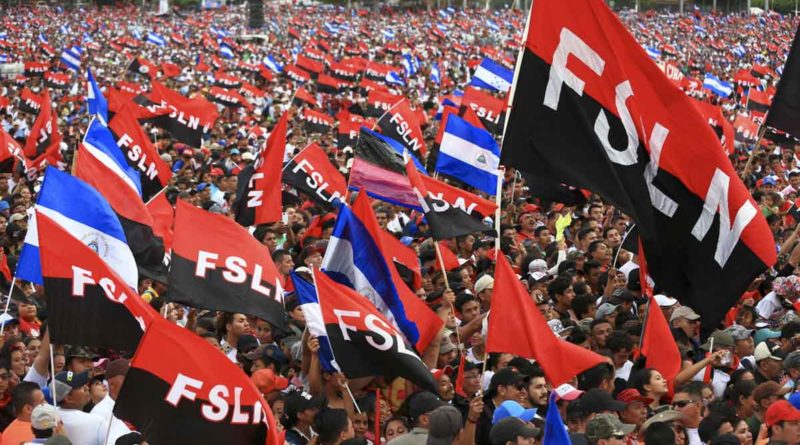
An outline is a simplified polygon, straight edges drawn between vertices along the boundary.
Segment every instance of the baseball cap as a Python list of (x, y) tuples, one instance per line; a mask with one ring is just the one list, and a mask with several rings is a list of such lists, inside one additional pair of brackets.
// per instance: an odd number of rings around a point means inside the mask
[(762, 184), (767, 185), (776, 185), (776, 179), (772, 176), (765, 176), (763, 179), (763, 180)]
[(800, 351), (793, 351), (786, 356), (783, 361), (783, 366), (785, 370), (793, 369), (796, 368), (800, 368)]
[(677, 299), (669, 297), (663, 294), (658, 294), (654, 296), (654, 298), (657, 304), (661, 307), (670, 307), (676, 304), (677, 303)]
[(787, 400), (781, 399), (769, 405), (765, 415), (765, 423), (770, 427), (784, 421), (795, 421), (800, 420), (800, 410), (798, 410), (790, 403)]
[(700, 315), (696, 313), (693, 309), (687, 306), (682, 306), (675, 309), (672, 314), (670, 318), (670, 322), (671, 322), (679, 318), (685, 318), (691, 321), (698, 320), (700, 317)]
[(483, 275), (475, 282), (474, 289), (476, 295), (483, 291), (488, 289), (493, 288), (494, 280), (493, 276), (487, 275)]
[(262, 394), (267, 394), (276, 390), (282, 390), (288, 387), (289, 381), (284, 377), (276, 373), (271, 369), (267, 368), (265, 369), (261, 369), (255, 372), (251, 375), (251, 379)]
[(427, 445), (449, 445), (453, 443), (453, 439), (458, 435), (462, 427), (462, 416), (458, 409), (451, 405), (444, 405), (433, 410), (429, 415), (429, 425), (428, 430)]
[(731, 347), (731, 348), (735, 346), (735, 342), (731, 334), (721, 330), (715, 330), (708, 338), (706, 342), (701, 346), (702, 349), (707, 351), (711, 349), (711, 341), (713, 338), (713, 348), (722, 347)]
[(623, 437), (630, 433), (635, 429), (635, 425), (626, 425), (621, 423), (616, 415), (605, 413), (596, 416), (590, 420), (586, 426), (585, 434), (587, 439), (591, 442), (595, 443), (601, 439), (609, 439), (613, 437)]
[(90, 352), (87, 348), (80, 346), (71, 346), (67, 348), (65, 356), (67, 360), (74, 358), (85, 358), (93, 360), (98, 356)]
[(229, 151), (230, 155), (237, 155), (241, 154), (239, 150), (235, 148)]
[(555, 335), (561, 337), (569, 334), (573, 330), (572, 326), (565, 327), (560, 319), (552, 319), (547, 322), (548, 325)]
[(550, 277), (549, 273), (543, 272), (534, 272), (530, 274), (530, 276), (533, 280), (536, 283), (540, 283), (549, 279)]
[(241, 155), (241, 159), (245, 161), (253, 161), (255, 158), (254, 154), (250, 152), (246, 152)]
[(38, 430), (46, 430), (53, 429), (58, 426), (60, 418), (55, 407), (48, 404), (42, 404), (35, 407), (34, 408), (31, 414), (31, 427)]
[(85, 371), (80, 373), (74, 373), (71, 371), (63, 371), (55, 376), (56, 384), (56, 401), (61, 402), (72, 390), (80, 388), (88, 384), (90, 379), (89, 372)]
[(0, 201), (0, 211), (4, 211), (9, 209), (9, 206), (8, 202), (4, 201)]
[(605, 411), (621, 411), (625, 409), (627, 405), (620, 401), (614, 400), (608, 392), (598, 388), (594, 388), (585, 392), (579, 400), (581, 406), (586, 414), (599, 413)]
[(105, 372), (105, 376), (106, 380), (119, 376), (125, 376), (130, 368), (130, 362), (126, 359), (122, 358), (111, 361), (106, 367)]
[(237, 351), (243, 354), (254, 350), (259, 346), (258, 341), (255, 336), (250, 334), (246, 334), (239, 337), (236, 345)]
[(314, 408), (321, 408), (324, 404), (325, 400), (323, 396), (313, 396), (309, 393), (301, 390), (291, 392), (287, 397), (285, 404), (285, 411), (288, 416), (293, 417), (304, 410)]
[(618, 393), (616, 399), (627, 404), (637, 401), (642, 402), (646, 405), (648, 405), (653, 402), (653, 399), (643, 396), (640, 393), (637, 389), (633, 388), (628, 388)]
[(756, 386), (752, 391), (752, 395), (756, 403), (759, 403), (765, 399), (772, 396), (777, 395), (780, 389), (780, 385), (773, 381), (767, 381)]
[(740, 325), (734, 324), (724, 330), (729, 334), (730, 334), (735, 341), (746, 340), (744, 339), (750, 338), (754, 331), (755, 330), (748, 329)]
[(530, 262), (528, 269), (530, 274), (537, 272), (542, 272), (547, 273), (548, 269), (546, 261), (540, 259), (536, 259)]
[(441, 342), (439, 350), (439, 354), (446, 354), (451, 352), (455, 350), (456, 346), (453, 342), (445, 340)]
[(218, 168), (212, 168), (210, 171), (211, 176), (224, 176), (224, 172), (222, 169)]
[(794, 392), (788, 399), (789, 402), (796, 408), (800, 407), (800, 392)]
[(775, 339), (781, 337), (781, 332), (776, 330), (772, 330), (767, 328), (763, 328), (758, 330), (754, 335), (754, 343), (757, 345), (769, 339)]
[(413, 395), (409, 403), (409, 415), (415, 420), (420, 416), (433, 411), (441, 406), (447, 405), (446, 403), (440, 400), (437, 396), (430, 392), (422, 391)]
[(201, 183), (197, 185), (196, 190), (198, 192), (205, 190), (209, 185), (206, 183)]
[(508, 400), (500, 404), (494, 411), (492, 419), (492, 424), (495, 424), (501, 420), (508, 417), (515, 417), (529, 423), (536, 415), (538, 409), (534, 408), (526, 409), (516, 401)]
[(601, 319), (609, 316), (613, 314), (619, 306), (607, 302), (600, 305), (597, 309), (595, 315), (595, 319)]
[(262, 345), (244, 355), (247, 359), (252, 361), (260, 358), (266, 364), (273, 363), (277, 368), (281, 368), (288, 363), (288, 359), (282, 350), (277, 345), (272, 344), (268, 345)]
[(781, 361), (784, 359), (773, 354), (769, 347), (766, 343), (759, 343), (755, 348), (754, 355), (756, 362), (766, 359), (771, 359)]
[(8, 220), (9, 223), (13, 223), (27, 218), (27, 217), (28, 216), (17, 213), (15, 213), (11, 215)]
[(624, 288), (617, 288), (612, 293), (612, 297), (618, 301), (627, 302), (633, 302), (636, 300), (636, 296), (629, 290)]
[(640, 428), (640, 432), (643, 433), (650, 426), (656, 423), (664, 423), (676, 421), (682, 419), (683, 415), (679, 411), (668, 409), (657, 413), (645, 421)]
[(530, 426), (520, 419), (515, 417), (508, 417), (501, 420), (492, 426), (489, 437), (492, 445), (504, 445), (508, 442), (516, 443), (518, 437), (530, 438), (534, 438), (538, 436), (541, 431), (537, 428)]
[(524, 380), (525, 376), (509, 368), (502, 368), (495, 373), (491, 378), (488, 392), (493, 395), (497, 390), (498, 386), (502, 385), (505, 386), (513, 385)]
[(573, 401), (580, 397), (585, 391), (579, 390), (572, 385), (568, 384), (563, 384), (559, 386), (553, 391), (556, 393), (557, 400)]

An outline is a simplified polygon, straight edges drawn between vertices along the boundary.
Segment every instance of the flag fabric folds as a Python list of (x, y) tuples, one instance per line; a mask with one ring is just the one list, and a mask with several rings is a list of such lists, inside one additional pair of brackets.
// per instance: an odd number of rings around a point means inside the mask
[[(94, 250), (129, 287), (136, 289), (138, 285), (138, 273), (133, 254), (127, 243), (124, 231), (116, 214), (101, 194), (84, 182), (52, 167), (48, 167), (37, 199), (36, 210), (52, 219), (72, 235)], [(16, 268), (16, 277), (39, 284), (43, 284), (39, 252), (39, 241), (35, 216), (30, 220), (20, 258)]]
[(369, 301), (350, 288), (336, 282), (322, 272), (315, 272), (315, 280), (320, 306), (328, 337), (337, 363), (344, 374), (351, 378), (385, 375), (402, 377), (428, 391), (436, 393), (437, 385), (431, 373), (398, 330)]
[(423, 135), (418, 118), (410, 107), (407, 100), (403, 99), (397, 103), (379, 119), (377, 124), (381, 131), (381, 134), (398, 142), (406, 149), (418, 158), (424, 158), (427, 153)]
[(338, 200), (343, 200), (347, 192), (347, 185), (344, 177), (331, 163), (327, 155), (319, 145), (312, 142), (291, 159), (283, 169), (282, 178), (283, 182), (296, 188), (299, 192), (304, 193), (317, 202), (329, 208), (333, 208)]
[[(281, 279), (266, 247), (248, 233), (248, 231), (228, 218), (196, 208), (178, 199), (175, 216), (173, 245), (169, 271), (170, 301), (186, 304), (193, 307), (230, 312), (237, 312), (258, 317), (280, 327), (285, 325), (284, 308), (280, 301), (282, 297)], [(215, 233), (210, 238), (207, 233)]]
[[(715, 135), (685, 95), (651, 60), (602, 0), (580, 0), (566, 3), (555, 0), (537, 0), (532, 8), (530, 26), (511, 102), (501, 159), (502, 164), (560, 184), (593, 191), (635, 220), (649, 261), (651, 275), (659, 287), (703, 315), (705, 325), (714, 326), (757, 275), (776, 262), (775, 242), (763, 216), (735, 171)], [(582, 57), (580, 74), (567, 60)]]
[(483, 129), (474, 126), (462, 118), (451, 114), (448, 118), (441, 142), (436, 165), (437, 171), (474, 187), (490, 195), (496, 195), (500, 149), (491, 133)]
[(303, 313), (306, 323), (310, 335), (318, 339), (320, 346), (318, 354), (323, 371), (328, 372), (339, 372), (338, 366), (335, 361), (327, 335), (325, 328), (325, 324), (323, 319), (315, 286), (304, 279), (295, 273), (291, 271), (291, 279)]
[(115, 416), (133, 425), (152, 444), (192, 445), (199, 443), (222, 443), (234, 445), (252, 445), (266, 424), (267, 445), (278, 445), (277, 430), (271, 411), (255, 385), (237, 365), (228, 360), (215, 348), (195, 333), (157, 317), (148, 327), (134, 356), (113, 410)]
[(146, 327), (159, 314), (137, 294), (135, 288), (130, 288), (97, 254), (94, 250), (69, 234), (64, 228), (41, 212), (36, 215), (42, 271), (50, 316), (48, 326), (51, 341), (58, 344), (74, 344), (92, 347), (118, 349), (131, 352), (135, 350)]
[(788, 133), (796, 138), (800, 138), (800, 29), (796, 34), (784, 66), (782, 74), (777, 86), (770, 111), (766, 117), (765, 125)]
[(494, 293), (492, 297), (486, 339), (486, 352), (505, 352), (536, 360), (541, 366), (548, 380), (554, 386), (568, 382), (576, 375), (594, 366), (607, 362), (605, 358), (591, 351), (561, 339), (553, 333), (528, 292), (519, 280), (504, 255), (498, 255), (495, 273)]
[(103, 95), (101, 90), (97, 84), (92, 73), (91, 69), (87, 69), (87, 100), (89, 112), (90, 115), (96, 115), (101, 117), (104, 124), (108, 124), (108, 103)]
[(61, 55), (61, 61), (65, 66), (71, 70), (75, 71), (79, 71), (81, 67), (83, 50), (79, 46), (74, 46), (70, 48), (65, 48)]
[(474, 72), (470, 85), (477, 87), (495, 91), (507, 92), (511, 87), (514, 76), (514, 72), (508, 69), (488, 58), (484, 58)]
[(733, 92), (733, 86), (731, 83), (724, 81), (713, 75), (706, 73), (703, 84), (703, 88), (707, 89), (719, 96), (724, 97), (729, 97)]

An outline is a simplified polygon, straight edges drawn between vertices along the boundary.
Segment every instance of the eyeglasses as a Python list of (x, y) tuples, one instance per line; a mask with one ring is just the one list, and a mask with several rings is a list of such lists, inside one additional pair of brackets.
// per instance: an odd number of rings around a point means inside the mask
[(696, 402), (692, 400), (681, 400), (679, 401), (673, 401), (673, 407), (682, 408), (694, 403)]

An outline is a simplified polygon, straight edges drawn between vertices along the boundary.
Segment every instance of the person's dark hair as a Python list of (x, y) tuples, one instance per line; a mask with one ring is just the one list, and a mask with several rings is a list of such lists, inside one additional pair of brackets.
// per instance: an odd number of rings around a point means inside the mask
[(578, 345), (582, 344), (587, 341), (588, 338), (584, 331), (580, 329), (573, 329), (567, 338), (567, 340), (571, 343)]
[(603, 324), (610, 324), (610, 322), (604, 318), (600, 318), (602, 319), (596, 319), (591, 322), (590, 327), (590, 332), (597, 326)]
[(651, 368), (643, 368), (632, 373), (628, 381), (628, 388), (632, 388), (636, 389), (643, 395), (647, 392), (644, 387), (649, 384), (653, 374), (655, 370)]
[(719, 435), (719, 428), (725, 423), (723, 419), (717, 416), (707, 416), (700, 421), (698, 428), (698, 432), (700, 439), (703, 443), (707, 443)]
[(314, 422), (314, 429), (317, 433), (319, 438), (318, 443), (321, 445), (328, 445), (336, 443), (341, 433), (348, 429), (349, 419), (346, 411), (342, 409), (322, 409), (316, 416)]
[(627, 311), (622, 311), (617, 314), (614, 319), (616, 327), (620, 327), (629, 321), (633, 320), (637, 320), (637, 318), (632, 312), (625, 310)]
[(629, 351), (633, 349), (633, 343), (629, 336), (626, 332), (620, 330), (616, 330), (611, 332), (606, 340), (606, 347), (612, 352), (617, 352), (623, 349), (625, 349)]
[(654, 423), (648, 427), (644, 434), (644, 442), (648, 445), (674, 445), (676, 442), (676, 435), (669, 423), (661, 422)]
[[(582, 295), (591, 294), (591, 289), (588, 284), (582, 281), (573, 284), (573, 290), (575, 291), (576, 295)], [(572, 263), (572, 267), (574, 270), (575, 266), (575, 264), (573, 261)]]
[(407, 431), (411, 431), (411, 426), (407, 418), (399, 416), (392, 416), (384, 422), (381, 431), (382, 436), (385, 437), (387, 425), (391, 422), (395, 421), (403, 424)]
[(39, 439), (44, 439), (49, 438), (53, 436), (54, 430), (53, 428), (43, 430), (35, 428), (31, 426), (31, 430), (34, 434), (34, 438)]
[(692, 381), (687, 383), (676, 388), (675, 390), (675, 394), (683, 392), (699, 399), (702, 399), (702, 390), (705, 384), (699, 381)]
[(796, 320), (792, 320), (783, 326), (781, 330), (781, 339), (792, 339), (795, 335), (800, 334), (800, 321)]
[(735, 407), (741, 407), (741, 398), (747, 398), (751, 396), (754, 389), (757, 386), (754, 381), (748, 380), (740, 380), (735, 383), (727, 387), (725, 393), (725, 399)]
[(587, 237), (590, 232), (593, 230), (587, 227), (585, 227), (577, 231), (576, 237), (578, 241), (581, 242)]
[(462, 292), (456, 297), (454, 305), (456, 309), (459, 313), (462, 312), (462, 307), (467, 303), (471, 301), (478, 301), (478, 298), (474, 295), (470, 293)]
[(600, 244), (604, 244), (603, 240), (597, 239), (599, 240), (592, 241), (589, 245), (587, 249), (587, 253), (590, 257), (593, 252), (597, 250)]
[(587, 391), (594, 388), (599, 388), (604, 381), (613, 381), (614, 377), (614, 369), (612, 365), (608, 363), (601, 363), (589, 369), (578, 375), (578, 385), (580, 390)]
[(541, 232), (545, 230), (549, 230), (549, 228), (547, 226), (543, 225), (534, 229), (534, 236), (538, 238), (540, 236)]
[(15, 414), (18, 415), (26, 405), (34, 405), (33, 395), (36, 391), (41, 389), (38, 384), (31, 382), (23, 381), (16, 386), (12, 392), (12, 402)]
[(579, 294), (581, 295), (576, 295), (571, 304), (573, 310), (578, 320), (585, 318), (587, 312), (590, 306), (595, 303), (595, 297), (590, 294)]
[(735, 371), (730, 375), (730, 379), (729, 386), (735, 385), (740, 381), (742, 381), (743, 376), (744, 376), (749, 373), (752, 375), (753, 374), (752, 370), (750, 370), (746, 368), (740, 368)]
[(594, 260), (589, 260), (587, 259), (584, 263), (583, 272), (588, 275), (589, 271), (593, 269), (598, 269), (602, 267), (600, 263)]
[(566, 277), (558, 276), (549, 283), (547, 287), (547, 292), (550, 297), (554, 299), (556, 294), (563, 294), (572, 284), (572, 280)]
[(281, 249), (276, 249), (272, 254), (272, 259), (274, 263), (276, 263), (281, 262), (279, 261), (286, 255), (292, 256), (291, 255), (288, 251)]

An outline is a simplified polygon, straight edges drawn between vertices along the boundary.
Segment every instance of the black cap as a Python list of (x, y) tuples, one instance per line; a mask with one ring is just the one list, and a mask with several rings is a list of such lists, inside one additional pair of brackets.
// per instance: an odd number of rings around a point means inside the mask
[(248, 334), (239, 337), (237, 343), (236, 348), (239, 353), (245, 354), (255, 349), (259, 346), (258, 341), (255, 336)]
[(289, 360), (281, 349), (277, 346), (273, 344), (268, 345), (261, 345), (244, 355), (247, 359), (252, 361), (257, 359), (261, 359), (267, 365), (271, 363), (275, 364), (276, 368), (279, 369), (288, 364)]
[(508, 386), (513, 385), (525, 379), (524, 375), (517, 372), (510, 368), (504, 368), (497, 371), (492, 377), (490, 382), (489, 391), (492, 395), (496, 393), (498, 386)]
[(637, 268), (629, 272), (627, 279), (627, 290), (637, 292), (641, 292), (640, 272), (638, 268)]
[(518, 437), (533, 438), (537, 437), (541, 431), (537, 428), (529, 426), (522, 420), (516, 417), (508, 417), (499, 421), (491, 427), (489, 438), (490, 436), (491, 445), (504, 445), (508, 442), (516, 443)]
[(630, 290), (622, 288), (617, 288), (612, 293), (612, 298), (624, 302), (632, 302), (636, 301), (636, 297)]
[(614, 400), (608, 392), (598, 388), (594, 388), (584, 393), (578, 400), (583, 412), (586, 414), (600, 413), (606, 411), (618, 412), (623, 410), (627, 407), (626, 403), (620, 401)]
[(90, 378), (89, 371), (85, 371), (80, 373), (74, 373), (71, 371), (63, 371), (56, 375), (56, 380), (63, 383), (69, 385), (73, 389), (80, 388), (88, 384)]
[(409, 415), (415, 420), (419, 418), (422, 415), (430, 412), (441, 406), (446, 405), (446, 403), (440, 400), (437, 396), (430, 392), (422, 391), (412, 395), (409, 401)]
[(285, 406), (286, 414), (292, 417), (296, 416), (299, 413), (307, 409), (316, 408), (321, 408), (325, 403), (325, 398), (322, 396), (314, 396), (304, 391), (294, 391), (287, 396)]
[(87, 348), (80, 346), (69, 346), (66, 350), (65, 358), (68, 360), (72, 358), (86, 358), (94, 361), (97, 357), (97, 355), (93, 353)]

